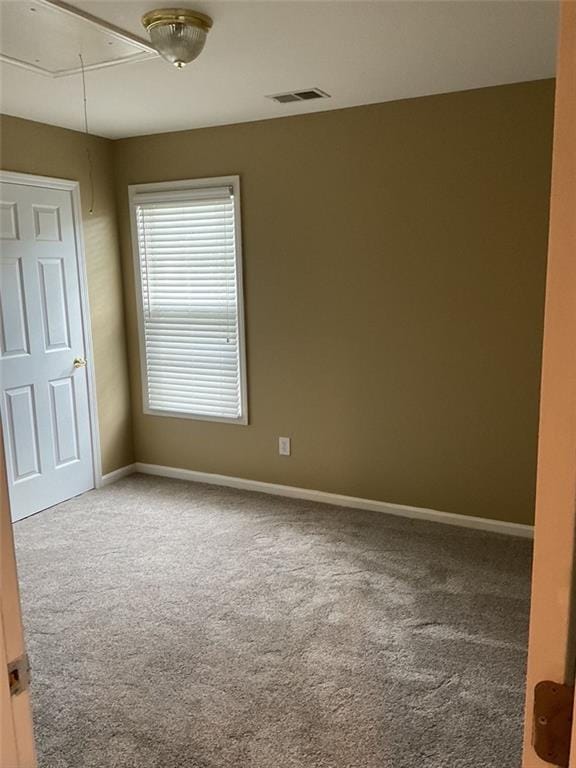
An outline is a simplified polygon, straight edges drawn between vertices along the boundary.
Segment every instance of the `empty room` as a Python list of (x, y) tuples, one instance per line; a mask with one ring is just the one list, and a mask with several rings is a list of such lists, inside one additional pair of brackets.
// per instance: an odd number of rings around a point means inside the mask
[(576, 641), (573, 599), (576, 465), (576, 3), (571, 0), (212, 0), (168, 8), (136, 0), (0, 0), (0, 272), (1, 768), (576, 768), (576, 738), (571, 739)]

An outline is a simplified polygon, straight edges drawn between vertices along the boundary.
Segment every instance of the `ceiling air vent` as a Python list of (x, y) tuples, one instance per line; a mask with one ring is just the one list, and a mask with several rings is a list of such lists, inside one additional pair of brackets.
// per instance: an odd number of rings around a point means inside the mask
[(281, 94), (267, 96), (265, 97), (282, 104), (301, 101), (307, 101), (315, 99), (330, 98), (330, 95), (323, 91), (317, 88), (306, 89), (306, 90), (290, 92)]

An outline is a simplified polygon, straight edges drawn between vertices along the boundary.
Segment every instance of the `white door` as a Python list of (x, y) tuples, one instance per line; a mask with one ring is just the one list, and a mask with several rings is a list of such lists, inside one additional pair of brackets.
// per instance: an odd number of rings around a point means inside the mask
[(83, 327), (78, 245), (71, 191), (3, 181), (0, 186), (0, 411), (4, 427), (12, 519), (17, 520), (95, 487), (85, 343)]

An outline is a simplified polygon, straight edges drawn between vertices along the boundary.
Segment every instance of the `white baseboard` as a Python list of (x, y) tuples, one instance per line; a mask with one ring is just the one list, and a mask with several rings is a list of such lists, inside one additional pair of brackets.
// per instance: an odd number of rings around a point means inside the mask
[[(434, 510), (336, 494), (327, 492), (221, 475), (137, 462), (130, 467), (133, 472), (210, 484), (323, 503), (339, 506), (379, 512), (404, 517), (517, 536), (528, 538), (533, 537), (533, 526), (438, 511)], [(122, 468), (119, 472), (130, 468)], [(131, 474), (127, 471), (123, 474)]]
[(136, 464), (132, 464), (121, 467), (107, 474), (102, 476), (98, 487), (103, 487), (114, 483), (122, 478), (130, 475), (136, 473)]

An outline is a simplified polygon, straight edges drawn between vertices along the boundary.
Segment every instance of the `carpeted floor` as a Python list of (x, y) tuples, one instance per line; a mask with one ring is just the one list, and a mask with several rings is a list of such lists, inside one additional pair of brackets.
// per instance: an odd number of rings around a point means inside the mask
[(172, 480), (134, 476), (20, 522), (15, 527), (24, 612), (33, 673), (33, 695), (37, 740), (42, 768), (513, 768), (519, 766), (531, 547), (528, 541), (429, 523)]

